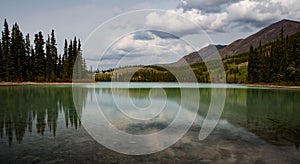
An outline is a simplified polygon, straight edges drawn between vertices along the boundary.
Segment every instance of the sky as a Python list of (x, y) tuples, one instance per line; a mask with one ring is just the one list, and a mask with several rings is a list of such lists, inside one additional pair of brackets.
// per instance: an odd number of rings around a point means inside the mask
[(0, 0), (0, 21), (4, 22), (5, 17), (11, 27), (14, 22), (18, 22), (23, 33), (28, 33), (32, 36), (37, 32), (42, 31), (45, 37), (54, 29), (56, 34), (60, 54), (63, 47), (64, 39), (73, 39), (76, 35), (83, 43), (83, 53), (88, 65), (92, 65), (93, 69), (105, 69), (128, 65), (151, 64), (159, 64), (175, 62), (183, 56), (191, 52), (199, 49), (209, 44), (228, 44), (237, 39), (244, 38), (270, 24), (285, 19), (300, 21), (300, 5), (298, 0), (54, 0), (50, 1), (42, 0)]

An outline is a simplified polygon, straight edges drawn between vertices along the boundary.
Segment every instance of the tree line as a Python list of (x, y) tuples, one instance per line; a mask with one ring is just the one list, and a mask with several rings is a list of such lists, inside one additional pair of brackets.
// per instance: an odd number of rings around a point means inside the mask
[(17, 23), (15, 23), (10, 32), (8, 23), (5, 18), (2, 34), (2, 38), (0, 38), (0, 81), (9, 82), (24, 82), (28, 81), (43, 82), (67, 82), (72, 81), (72, 76), (77, 76), (74, 78), (83, 78), (87, 75), (85, 59), (82, 56), (81, 42), (75, 36), (73, 40), (69, 41), (65, 40), (63, 54), (59, 56), (58, 52), (55, 34), (54, 30), (52, 30), (50, 35), (48, 35), (46, 41), (41, 31), (35, 34), (33, 43), (31, 43), (29, 34), (23, 35)]
[(250, 47), (248, 69), (248, 79), (247, 79), (249, 83), (270, 83), (298, 85), (300, 84), (300, 32), (290, 36), (284, 36), (284, 31), (285, 30), (281, 29), (280, 37), (275, 41), (272, 42), (265, 46), (261, 46), (261, 42), (257, 48)]

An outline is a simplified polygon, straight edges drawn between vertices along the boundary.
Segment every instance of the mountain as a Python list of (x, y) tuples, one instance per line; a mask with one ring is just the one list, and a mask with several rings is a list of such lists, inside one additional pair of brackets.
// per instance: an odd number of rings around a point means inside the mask
[(171, 64), (171, 66), (181, 66), (186, 64), (187, 63), (192, 64), (197, 63), (201, 61), (203, 61), (202, 60), (199, 54), (201, 54), (202, 57), (207, 57), (217, 51), (222, 49), (227, 46), (225, 45), (209, 45), (201, 49), (197, 52), (193, 52), (185, 56), (176, 62)]
[(275, 40), (279, 37), (282, 27), (284, 31), (284, 35), (291, 35), (300, 32), (300, 22), (284, 19), (271, 25), (244, 39), (239, 39), (226, 46), (220, 45), (210, 45), (196, 52), (191, 53), (185, 56), (176, 62), (171, 64), (173, 66), (179, 66), (184, 65), (185, 61), (186, 61), (190, 64), (196, 63), (201, 61), (199, 54), (204, 57), (207, 57), (216, 51), (216, 48), (219, 52), (222, 57), (237, 55), (248, 51), (251, 45), (255, 47), (258, 47), (260, 40), (263, 46), (264, 45)]
[(236, 55), (249, 51), (249, 47), (251, 46), (258, 47), (259, 45), (260, 40), (263, 46), (264, 45), (279, 38), (279, 37), (282, 27), (284, 31), (284, 35), (291, 35), (300, 32), (300, 22), (293, 21), (284, 19), (269, 26), (246, 38), (237, 40), (227, 46), (221, 50), (220, 49), (220, 53), (223, 57), (225, 56), (229, 56)]

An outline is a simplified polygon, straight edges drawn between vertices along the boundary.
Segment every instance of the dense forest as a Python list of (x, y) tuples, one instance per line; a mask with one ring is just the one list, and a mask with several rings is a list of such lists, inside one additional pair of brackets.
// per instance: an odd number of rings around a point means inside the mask
[[(226, 79), (228, 83), (267, 83), (289, 85), (300, 85), (300, 32), (290, 36), (284, 36), (284, 31), (283, 28), (278, 36), (278, 39), (263, 46), (260, 43), (255, 49), (253, 46), (249, 47), (249, 52), (244, 53), (237, 55), (223, 58), (223, 62), (226, 75)], [(184, 79), (185, 73), (181, 71), (188, 69), (181, 67), (171, 67), (167, 66), (161, 67), (152, 65), (154, 66), (148, 66), (140, 67), (135, 73), (131, 73), (128, 68), (121, 68), (104, 72), (106, 73), (98, 73), (95, 77), (96, 81), (109, 81), (113, 80), (118, 81), (132, 81), (137, 82), (141, 81), (146, 82), (175, 82), (179, 80), (173, 74), (179, 75), (180, 81), (190, 81), (190, 79)], [(204, 62), (192, 64), (190, 66), (196, 77), (198, 82), (205, 83), (211, 82), (209, 73)], [(173, 70), (172, 73), (168, 70)]]
[(249, 57), (248, 72), (248, 83), (270, 83), (283, 84), (300, 85), (300, 32), (290, 36), (284, 36), (284, 32), (282, 28), (280, 36), (277, 40), (265, 46), (261, 46), (261, 44), (256, 48), (250, 47)]
[(87, 74), (85, 61), (82, 56), (81, 43), (75, 36), (73, 40), (69, 41), (65, 40), (63, 54), (59, 56), (54, 30), (52, 30), (50, 35), (48, 35), (46, 41), (41, 31), (34, 35), (34, 41), (32, 45), (29, 34), (23, 35), (17, 23), (15, 23), (10, 32), (8, 23), (5, 18), (4, 24), (4, 28), (2, 32), (2, 37), (0, 40), (0, 81), (9, 82), (24, 82), (28, 81), (43, 82), (67, 82), (72, 81), (72, 75), (76, 76), (77, 79), (84, 78)]

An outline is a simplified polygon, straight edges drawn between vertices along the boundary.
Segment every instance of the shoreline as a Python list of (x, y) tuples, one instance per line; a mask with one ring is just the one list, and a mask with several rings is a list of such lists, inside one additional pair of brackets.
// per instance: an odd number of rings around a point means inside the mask
[(66, 85), (81, 84), (94, 84), (97, 82), (0, 82), (0, 86), (17, 86), (32, 85)]
[(296, 89), (300, 89), (300, 86), (294, 85), (296, 86), (288, 85), (283, 85), (269, 84), (243, 84), (244, 86), (251, 87), (259, 87), (274, 88), (287, 88)]
[[(96, 81), (94, 82), (0, 82), (0, 86), (15, 86), (32, 85), (65, 85), (82, 84), (94, 84), (98, 82)], [(300, 89), (300, 86), (285, 85), (267, 84), (235, 84), (237, 85), (241, 85), (249, 87), (258, 87), (275, 88), (287, 88), (296, 89)]]

